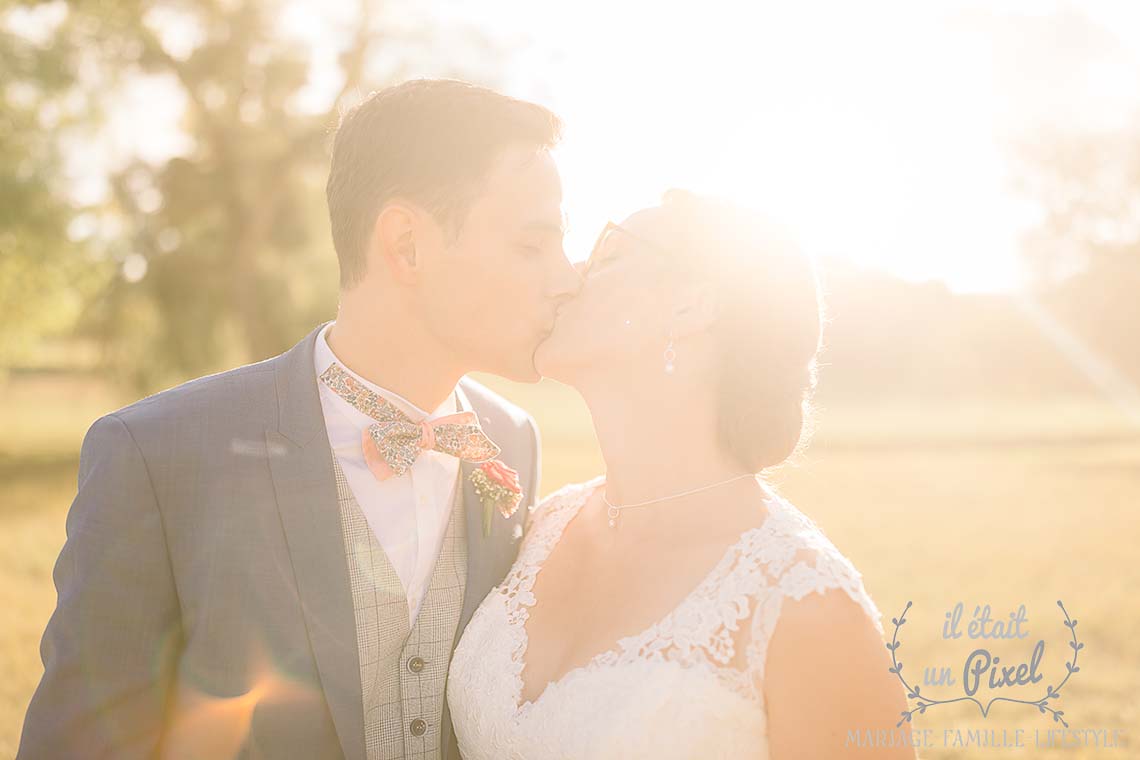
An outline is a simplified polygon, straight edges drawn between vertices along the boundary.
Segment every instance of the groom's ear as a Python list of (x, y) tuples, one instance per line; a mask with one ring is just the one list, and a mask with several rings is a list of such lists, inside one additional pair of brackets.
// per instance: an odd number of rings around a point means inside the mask
[(421, 261), (417, 254), (416, 237), (419, 226), (419, 210), (408, 204), (394, 201), (384, 205), (377, 216), (373, 232), (371, 249), (369, 253), (369, 266), (379, 266), (385, 268), (397, 282), (408, 284), (414, 283), (418, 275)]

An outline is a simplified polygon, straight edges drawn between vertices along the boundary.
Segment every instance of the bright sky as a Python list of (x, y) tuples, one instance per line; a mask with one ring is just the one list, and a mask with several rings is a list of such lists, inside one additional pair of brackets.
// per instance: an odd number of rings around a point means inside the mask
[[(700, 3), (582, 0), (557, 5), (529, 0), (497, 0), (485, 3), (436, 0), (433, 26), (443, 49), (463, 50), (461, 26), (472, 27), (513, 50), (501, 60), (475, 54), (460, 60), (471, 77), (555, 108), (568, 126), (560, 153), (570, 230), (566, 248), (573, 259), (583, 259), (600, 226), (656, 201), (667, 187), (678, 186), (725, 195), (769, 213), (794, 228), (805, 248), (818, 255), (838, 255), (912, 279), (941, 279), (957, 290), (1004, 290), (1018, 285), (1018, 237), (1035, 222), (1035, 209), (1012, 189), (1008, 146), (1045, 127), (1111, 129), (1130, 123), (1140, 101), (1140, 2), (1085, 0), (1078, 9), (1052, 0), (970, 2), (886, 0), (776, 3), (704, 0)], [(321, 110), (338, 84), (335, 51), (348, 42), (355, 0), (295, 0), (280, 21), (283, 38), (298, 38), (314, 48), (311, 86), (298, 107)], [(119, 147), (157, 160), (182, 145), (176, 126), (181, 102), (162, 93), (163, 83), (144, 80), (132, 88), (113, 125)], [(195, 46), (195, 31), (175, 14), (152, 19), (172, 53)], [(76, 184), (93, 177), (115, 151), (83, 151)], [(423, 8), (387, 6), (381, 28), (395, 31)], [(448, 62), (425, 61), (402, 76), (437, 76)]]
[(1088, 21), (1058, 3), (837, 2), (747, 3), (707, 0), (698, 4), (585, 2), (557, 16), (533, 2), (499, 3), (500, 15), (530, 28), (538, 41), (530, 52), (534, 61), (514, 67), (508, 83), (513, 92), (537, 97), (557, 109), (569, 126), (561, 156), (571, 225), (570, 254), (581, 257), (601, 224), (656, 200), (664, 188), (675, 185), (725, 194), (775, 215), (794, 227), (805, 247), (818, 254), (839, 255), (913, 279), (939, 278), (957, 290), (1000, 290), (1016, 286), (1020, 276), (1017, 253), (1019, 235), (1035, 220), (1035, 210), (1013, 191), (1006, 145), (1047, 125), (1099, 129), (1124, 125), (1140, 104), (1140, 2), (1082, 3)]

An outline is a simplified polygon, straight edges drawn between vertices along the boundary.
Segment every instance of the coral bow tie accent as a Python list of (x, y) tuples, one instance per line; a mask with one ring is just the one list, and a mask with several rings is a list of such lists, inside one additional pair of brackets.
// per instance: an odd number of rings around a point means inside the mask
[(338, 364), (332, 364), (320, 377), (321, 381), (353, 407), (377, 421), (363, 432), (362, 443), (366, 464), (378, 480), (401, 476), (412, 466), (421, 451), (435, 450), (475, 464), (495, 459), (501, 449), (484, 434), (473, 412), (461, 412), (427, 421), (415, 422), (393, 405), (357, 380)]

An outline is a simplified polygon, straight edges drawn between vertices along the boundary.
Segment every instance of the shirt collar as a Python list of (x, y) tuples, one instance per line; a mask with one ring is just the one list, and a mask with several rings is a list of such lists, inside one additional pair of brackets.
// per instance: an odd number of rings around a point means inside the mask
[[(314, 364), (319, 386), (324, 387), (319, 378), (328, 367), (334, 363), (338, 364), (350, 375), (369, 389), (381, 396), (414, 421), (436, 418), (454, 413), (460, 409), (457, 397), (458, 388), (454, 389), (434, 411), (430, 414), (398, 394), (372, 383), (354, 372), (339, 360), (327, 342), (327, 334), (335, 322), (330, 322), (318, 334), (314, 350)], [(368, 420), (367, 425), (375, 421), (356, 409), (352, 405), (336, 396), (344, 406), (354, 411), (361, 417)]]

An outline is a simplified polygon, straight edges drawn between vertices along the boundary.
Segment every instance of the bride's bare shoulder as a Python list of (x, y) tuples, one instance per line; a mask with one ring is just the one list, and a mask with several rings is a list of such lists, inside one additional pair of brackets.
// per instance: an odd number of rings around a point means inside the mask
[(528, 526), (548, 515), (561, 510), (580, 506), (604, 480), (603, 474), (589, 480), (566, 484), (544, 497), (532, 508), (527, 520)]

